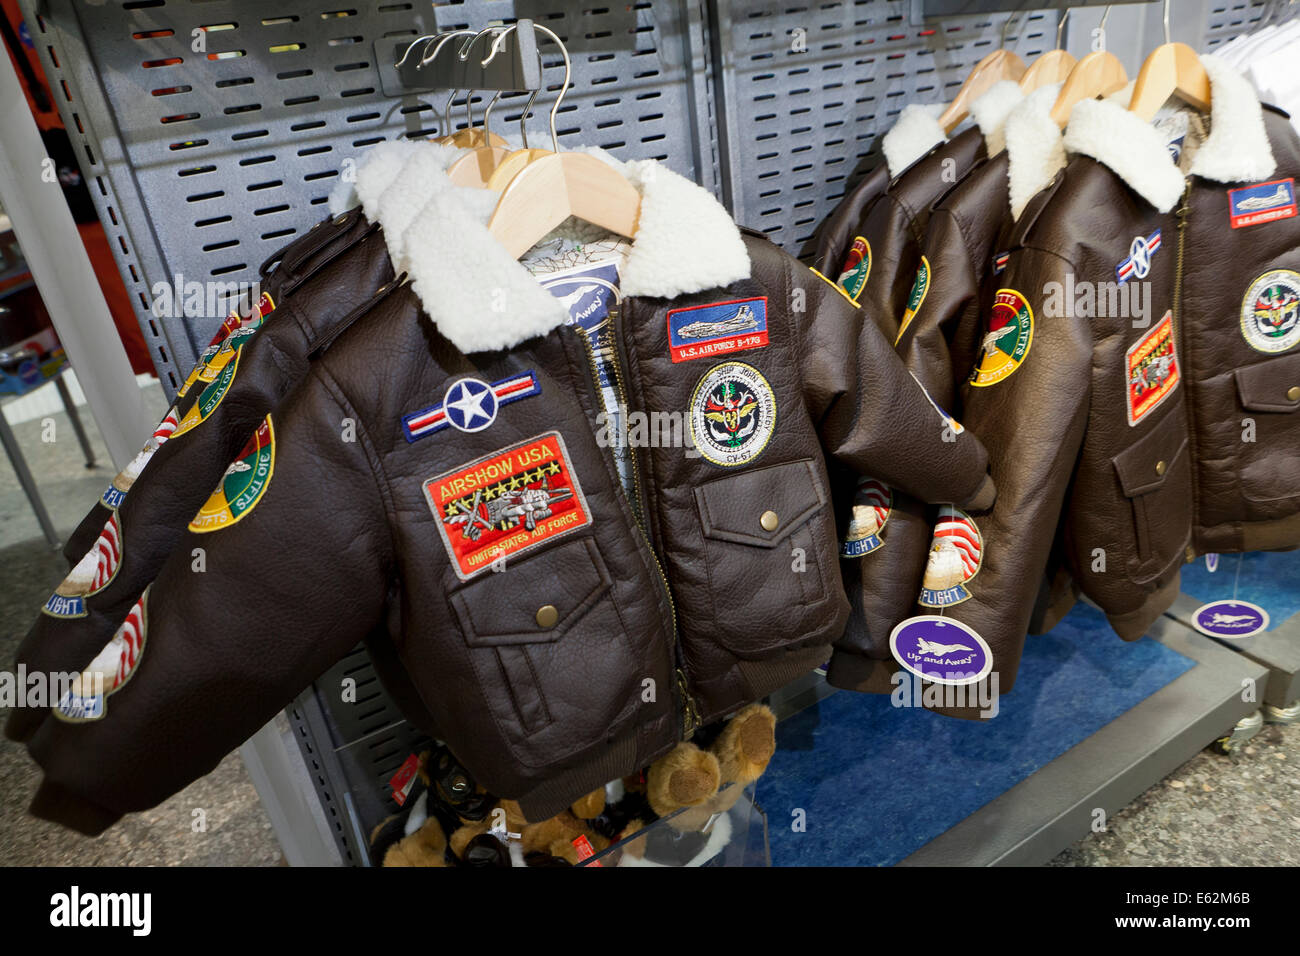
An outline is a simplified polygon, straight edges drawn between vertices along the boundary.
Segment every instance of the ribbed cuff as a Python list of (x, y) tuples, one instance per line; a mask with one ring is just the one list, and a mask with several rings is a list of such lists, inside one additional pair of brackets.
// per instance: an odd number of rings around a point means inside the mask
[(62, 825), (88, 836), (98, 836), (121, 818), (122, 814), (103, 807), (79, 795), (60, 784), (51, 781), (47, 778), (42, 781), (29, 807), (29, 811), (33, 816)]

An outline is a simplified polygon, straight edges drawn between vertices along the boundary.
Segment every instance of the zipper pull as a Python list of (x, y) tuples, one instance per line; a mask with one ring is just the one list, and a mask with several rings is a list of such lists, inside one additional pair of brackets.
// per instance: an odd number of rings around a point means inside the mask
[(1176, 211), (1176, 215), (1178, 219), (1178, 227), (1181, 231), (1186, 225), (1186, 221), (1190, 214), (1190, 206), (1189, 201), (1192, 185), (1189, 178), (1186, 182), (1186, 186), (1180, 201), (1180, 206)]
[(696, 730), (702, 722), (696, 703), (690, 693), (686, 677), (682, 669), (678, 668), (676, 672), (678, 689), (683, 701), (683, 741), (690, 740)]

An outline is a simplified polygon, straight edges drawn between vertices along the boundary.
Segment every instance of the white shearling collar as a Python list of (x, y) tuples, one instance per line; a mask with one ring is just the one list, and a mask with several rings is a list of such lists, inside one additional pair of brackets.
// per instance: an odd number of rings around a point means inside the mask
[(1005, 147), (1005, 123), (1014, 109), (1026, 98), (1018, 83), (1010, 80), (998, 81), (970, 105), (970, 117), (979, 128), (986, 142), (987, 156), (994, 156)]
[(1007, 154), (1010, 209), (1013, 218), (1018, 220), (1028, 202), (1049, 184), (1066, 162), (1062, 133), (1049, 114), (1062, 86), (1060, 82), (1035, 89), (1011, 111), (1005, 122), (1005, 137)]
[(893, 127), (882, 137), (882, 150), (891, 180), (896, 177), (933, 148), (947, 140), (947, 135), (937, 119), (944, 108), (942, 104), (912, 104), (904, 107)]
[[(568, 310), (490, 235), (487, 226), (499, 196), (492, 191), (454, 186), (445, 172), (461, 151), (424, 140), (374, 150), (356, 173), (355, 193), (370, 220), (380, 222), (396, 273), (406, 273), (424, 309), (442, 334), (464, 353), (507, 349), (569, 322)], [(734, 221), (712, 194), (653, 160), (621, 163), (602, 150), (589, 151), (622, 172), (642, 196), (638, 229), (621, 271), (621, 294), (627, 296), (671, 298), (726, 285), (751, 275), (748, 250)], [(573, 220), (559, 231), (572, 231)]]
[[(938, 120), (946, 104), (910, 104), (901, 111), (893, 127), (882, 137), (881, 147), (891, 179), (895, 178), (932, 149), (948, 140), (948, 136)], [(971, 103), (969, 114), (986, 141), (987, 155), (994, 155), (1004, 147), (1003, 125), (1009, 114), (1025, 97), (1016, 82), (1000, 81)]]
[[(1156, 129), (1113, 99), (1081, 102), (1072, 112), (1065, 137), (1066, 151), (1088, 155), (1107, 166), (1160, 212), (1170, 212), (1183, 193), (1185, 180)], [(1210, 132), (1193, 157), (1189, 174), (1220, 183), (1260, 181), (1272, 176), (1275, 166), (1258, 97), (1250, 83), (1226, 63), (1211, 54), (1199, 57), (1211, 81)]]

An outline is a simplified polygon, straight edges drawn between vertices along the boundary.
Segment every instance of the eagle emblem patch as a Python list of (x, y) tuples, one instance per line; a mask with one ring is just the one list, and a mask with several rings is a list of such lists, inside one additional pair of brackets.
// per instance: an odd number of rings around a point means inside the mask
[(852, 509), (852, 516), (841, 546), (841, 557), (851, 558), (863, 556), (883, 547), (882, 532), (889, 518), (892, 506), (892, 492), (889, 486), (873, 478), (860, 477), (857, 482)]
[(1254, 280), (1243, 298), (1240, 320), (1242, 334), (1251, 348), (1262, 353), (1275, 354), (1287, 351), (1300, 342), (1300, 273), (1285, 269), (1277, 269), (1265, 273)]
[(146, 638), (146, 601), (148, 594), (147, 588), (110, 640), (83, 671), (72, 680), (70, 688), (63, 694), (53, 711), (55, 717), (66, 722), (77, 723), (102, 719), (106, 713), (106, 698), (120, 689), (136, 671), (143, 654)]
[(966, 586), (978, 572), (982, 564), (983, 540), (975, 522), (962, 510), (946, 505), (940, 508), (918, 604), (929, 607), (947, 607), (967, 601), (972, 595)]
[(691, 436), (694, 446), (707, 461), (726, 467), (744, 465), (754, 460), (765, 448), (774, 432), (776, 417), (776, 400), (770, 384), (756, 368), (740, 362), (729, 362), (714, 367), (699, 380), (690, 403)]

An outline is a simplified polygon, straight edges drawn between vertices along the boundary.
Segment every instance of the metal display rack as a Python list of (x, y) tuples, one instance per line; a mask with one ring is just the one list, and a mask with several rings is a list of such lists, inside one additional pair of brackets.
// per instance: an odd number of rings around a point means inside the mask
[[(20, 0), (166, 392), (172, 396), (228, 304), (211, 314), (156, 315), (151, 309), (155, 285), (184, 279), (229, 283), (254, 282), (262, 260), (323, 217), (329, 193), (345, 170), (378, 141), (437, 134), (446, 94), (387, 96), (378, 52), (421, 35), (532, 19), (561, 35), (573, 59), (573, 85), (558, 116), (561, 145), (599, 145), (623, 159), (656, 158), (716, 193), (743, 224), (762, 230), (791, 253), (803, 253), (816, 226), (874, 162), (873, 146), (905, 104), (946, 100), (975, 62), (999, 43), (1008, 14), (981, 14), (916, 25), (913, 0), (794, 0), (778, 8), (753, 0), (645, 0), (605, 7), (548, 0), (454, 0), (446, 3), (310, 0)], [(382, 689), (367, 650), (358, 646), (242, 750), (290, 863), (368, 864), (368, 832), (392, 807), (386, 782), (423, 740)], [(1058, 11), (1014, 13), (1005, 44), (1028, 59), (1052, 46)], [(1261, 2), (1214, 9), (1206, 33), (1215, 44), (1249, 28), (1264, 10)], [(517, 122), (527, 94), (506, 94), (492, 115), (498, 132)], [(558, 53), (542, 45), (547, 82), (559, 89)], [(530, 127), (541, 137), (550, 100), (542, 93)], [(343, 679), (356, 680), (357, 702), (340, 702)], [(462, 98), (452, 116), (463, 127)]]

